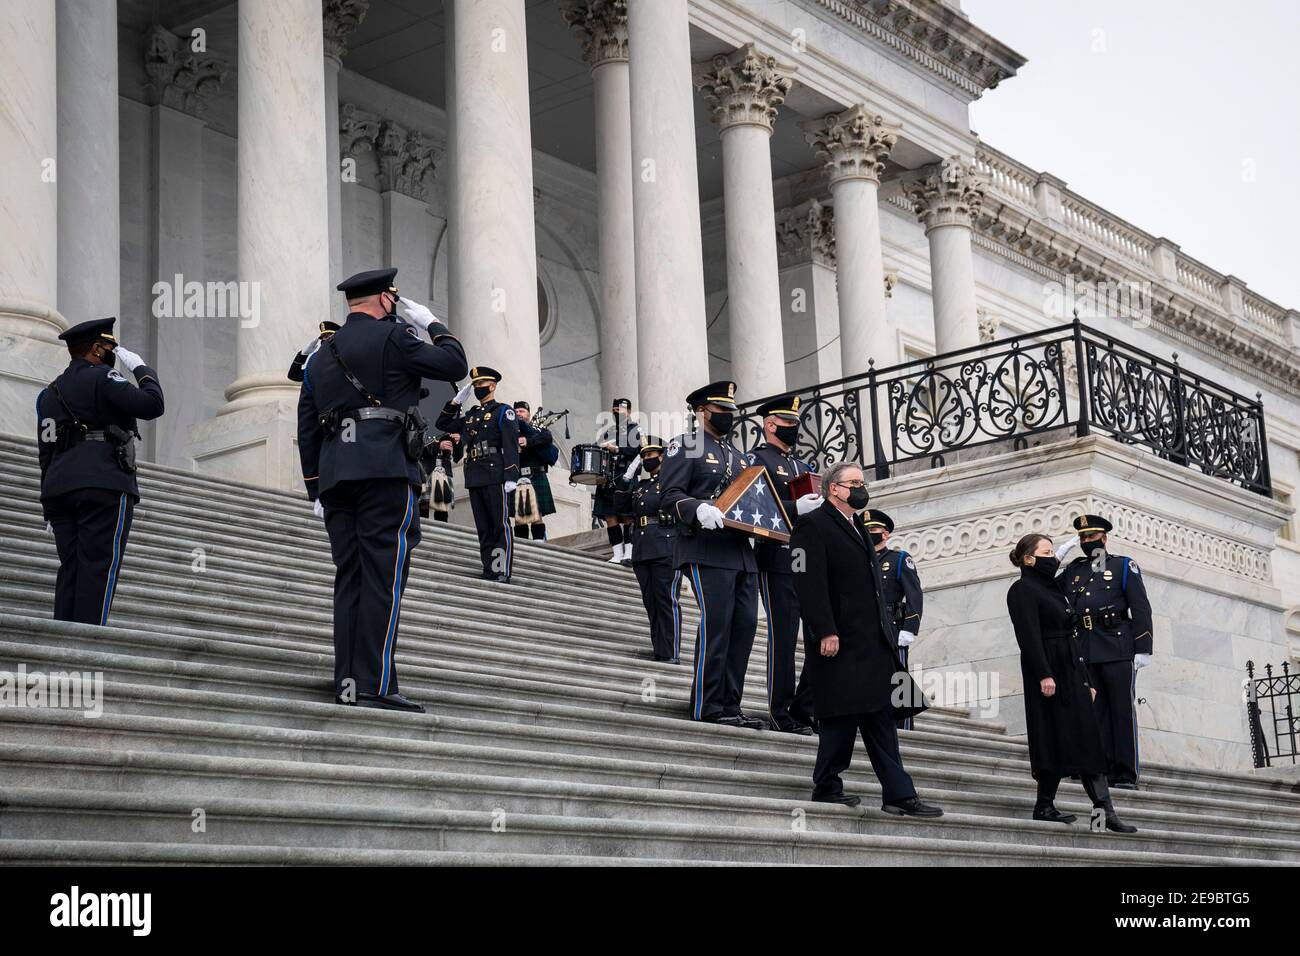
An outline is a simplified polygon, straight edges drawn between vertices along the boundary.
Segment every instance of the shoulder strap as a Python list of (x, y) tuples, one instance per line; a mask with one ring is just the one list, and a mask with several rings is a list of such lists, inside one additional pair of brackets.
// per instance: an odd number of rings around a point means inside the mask
[(895, 563), (896, 565), (896, 579), (901, 581), (901, 572), (904, 561), (907, 557), (907, 552), (901, 550), (897, 551), (898, 557)]
[(354, 389), (358, 391), (372, 407), (379, 407), (383, 404), (380, 399), (367, 389), (356, 377), (344, 361), (336, 346), (332, 335), (327, 344), (339, 365), (342, 372)]
[(76, 427), (86, 430), (87, 426), (80, 421), (65, 400), (62, 395), (57, 385), (57, 379), (50, 383), (48, 387), (53, 393), (61, 406)]
[(1123, 570), (1121, 580), (1121, 589), (1122, 593), (1126, 594), (1126, 586), (1129, 569), (1129, 559), (1126, 557), (1120, 559), (1123, 561)]

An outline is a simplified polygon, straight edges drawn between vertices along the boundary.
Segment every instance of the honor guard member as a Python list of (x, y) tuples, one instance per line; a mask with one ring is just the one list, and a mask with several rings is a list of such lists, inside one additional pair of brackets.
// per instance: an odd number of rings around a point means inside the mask
[(318, 332), (295, 356), (287, 373), (287, 378), (292, 381), (302, 383), (304, 376), (303, 371), (304, 367), (311, 357), (319, 348), (322, 343), (339, 330), (340, 326), (334, 322), (327, 320), (319, 323)]
[[(325, 524), (336, 569), (334, 596), (335, 696), (339, 703), (408, 711), (423, 711), (423, 707), (400, 694), (394, 665), (401, 599), (409, 571), (411, 552), (421, 538), (417, 500), (421, 478), (418, 460), (426, 439), (418, 408), (423, 378), (452, 382), (466, 373), (464, 348), (426, 308), (400, 296), (393, 283), (397, 270), (390, 268), (356, 274), (337, 286), (346, 296), (350, 311), (341, 329), (321, 345), (304, 369), (298, 412), (298, 442), (307, 493)], [(399, 302), (404, 306), (409, 324), (395, 314)]]
[(729, 440), (735, 413), (735, 382), (721, 381), (692, 392), (686, 399), (700, 427), (669, 442), (660, 478), (661, 508), (677, 522), (678, 535), (674, 550), (674, 565), (689, 580), (700, 608), (701, 618), (695, 647), (690, 716), (695, 720), (762, 729), (767, 722), (741, 713), (740, 703), (757, 621), (757, 567), (748, 536), (726, 527), (715, 500), (745, 466), (744, 458)]
[[(518, 532), (523, 539), (546, 540), (545, 517), (556, 511), (547, 473), (550, 466), (558, 462), (558, 449), (549, 428), (537, 426), (532, 423), (531, 408), (528, 402), (520, 400), (513, 403), (519, 430), (520, 477), (511, 514)], [(531, 488), (530, 513), (526, 514), (517, 506), (525, 495), (525, 488)]]
[[(790, 546), (773, 540), (761, 538), (752, 545), (759, 573), (759, 591), (766, 614), (768, 643), (767, 684), (770, 722), (775, 730), (805, 735), (811, 734), (811, 727), (790, 714), (796, 691), (795, 656), (800, 624), (799, 608), (792, 575)], [(746, 465), (762, 465), (790, 520), (821, 505), (821, 496), (810, 494), (795, 502), (788, 489), (792, 479), (815, 470), (795, 455), (793, 450), (799, 431), (799, 397), (787, 394), (760, 405), (756, 412), (762, 417), (764, 441), (746, 456)]]
[(682, 572), (673, 566), (677, 530), (674, 518), (661, 510), (660, 473), (665, 448), (659, 438), (650, 436), (640, 450), (639, 456), (618, 480), (619, 487), (629, 491), (633, 516), (632, 525), (631, 560), (649, 620), (654, 661), (680, 664), (680, 588)]
[(1139, 566), (1130, 558), (1107, 553), (1107, 536), (1113, 524), (1100, 515), (1080, 515), (1072, 521), (1077, 535), (1057, 549), (1058, 561), (1077, 545), (1084, 553), (1069, 563), (1061, 573), (1062, 584), (1080, 618), (1079, 631), (1092, 685), (1097, 690), (1096, 710), (1108, 761), (1107, 777), (1109, 786), (1120, 789), (1137, 789), (1140, 764), (1136, 715), (1136, 671), (1150, 663), (1153, 649), (1152, 612)]
[[(596, 487), (593, 503), (593, 517), (604, 520), (612, 553), (609, 563), (625, 563), (630, 561), (632, 529), (631, 503), (627, 492), (616, 487), (616, 482), (611, 481)], [(611, 404), (611, 423), (598, 435), (596, 444), (616, 454), (611, 477), (617, 476), (637, 461), (642, 440), (638, 424), (631, 418), (631, 399), (617, 397)]]
[(419, 506), (421, 517), (432, 516), (435, 521), (447, 523), (454, 504), (453, 463), (460, 460), (460, 435), (441, 434), (426, 443), (420, 459), (420, 465), (423, 481)]
[[(886, 605), (886, 615), (893, 628), (899, 652), (899, 657), (904, 669), (908, 667), (908, 650), (919, 632), (923, 608), (923, 592), (914, 559), (906, 552), (888, 547), (887, 543), (894, 529), (894, 520), (882, 510), (869, 509), (864, 526), (877, 553), (882, 579), (882, 591)], [(899, 729), (912, 729), (912, 717), (907, 717), (898, 722)]]
[[(517, 418), (512, 408), (495, 400), (494, 396), (501, 374), (485, 365), (469, 369), (470, 381), (445, 406), (436, 423), (438, 428), (446, 432), (460, 434), (465, 463), (463, 470), (465, 486), (468, 491), (477, 531), (484, 579), (508, 584), (513, 564), (513, 535), (509, 519), (508, 496), (515, 491), (520, 474)], [(471, 390), (481, 404), (462, 414), (461, 409)]]
[[(82, 322), (59, 335), (67, 345), (72, 361), (37, 397), (38, 453), (41, 476), (40, 498), (48, 529), (54, 535), (60, 564), (56, 581), (54, 619), (102, 625), (107, 624), (135, 506), (139, 498), (135, 460), (136, 419), (153, 420), (164, 414), (164, 396), (157, 375), (138, 355), (118, 345), (112, 333), (115, 317)], [(114, 367), (118, 363), (136, 379), (133, 385)]]

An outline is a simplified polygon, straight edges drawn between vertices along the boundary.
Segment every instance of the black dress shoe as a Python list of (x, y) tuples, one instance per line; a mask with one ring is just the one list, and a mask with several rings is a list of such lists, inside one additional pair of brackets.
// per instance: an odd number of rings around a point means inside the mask
[(504, 574), (500, 574), (496, 575), (494, 580), (498, 583), (506, 584), (510, 583), (510, 577)]
[(1139, 832), (1137, 827), (1124, 823), (1113, 810), (1107, 810), (1105, 817), (1105, 825), (1107, 830), (1112, 832), (1129, 834)]
[(1132, 781), (1121, 780), (1107, 783), (1110, 789), (1130, 790), (1136, 791), (1140, 789), (1138, 784)]
[(676, 665), (682, 663), (679, 657), (665, 657), (656, 655), (652, 658), (656, 662), (671, 664)]
[(769, 723), (765, 719), (748, 715), (742, 713), (738, 715), (741, 724), (740, 725), (751, 729), (762, 730), (768, 729)]
[(859, 796), (842, 793), (829, 795), (823, 794), (819, 794), (814, 791), (810, 798), (812, 802), (841, 804), (846, 806), (853, 807), (860, 805), (861, 799)]
[(804, 736), (812, 736), (812, 730), (809, 726), (798, 723), (790, 723), (788, 724), (777, 724), (773, 725), (772, 729), (781, 733), (786, 733)]
[(1033, 814), (1033, 819), (1037, 821), (1054, 822), (1064, 824), (1073, 824), (1077, 819), (1076, 815), (1063, 813), (1052, 804), (1044, 808), (1035, 807)]
[(738, 727), (745, 726), (742, 722), (742, 718), (738, 715), (733, 716), (729, 715), (718, 715), (720, 716), (702, 718), (702, 722)]
[(419, 713), (424, 713), (425, 709), (422, 705), (410, 700), (399, 693), (392, 693), (387, 695), (380, 695), (362, 694), (358, 695), (357, 705), (362, 707), (394, 710)]
[(914, 816), (926, 818), (937, 818), (943, 816), (943, 812), (941, 808), (923, 803), (919, 798), (913, 797), (905, 800), (884, 804), (881, 809), (888, 813), (901, 816)]

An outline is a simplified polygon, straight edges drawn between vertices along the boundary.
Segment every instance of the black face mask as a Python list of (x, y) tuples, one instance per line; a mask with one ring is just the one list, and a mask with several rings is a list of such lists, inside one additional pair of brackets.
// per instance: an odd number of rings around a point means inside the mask
[(779, 426), (774, 429), (774, 434), (776, 438), (788, 447), (793, 447), (797, 439), (799, 428), (798, 423), (786, 426)]
[(1104, 542), (1100, 539), (1096, 539), (1080, 543), (1081, 550), (1090, 557), (1097, 551), (1104, 548)]
[(485, 401), (491, 393), (491, 388), (487, 386), (476, 386), (474, 389), (474, 396), (481, 402)]
[(710, 411), (708, 420), (711, 427), (722, 437), (728, 436), (732, 429), (734, 422), (734, 414), (730, 411)]
[(115, 367), (116, 359), (115, 350), (110, 350), (101, 354), (101, 360), (104, 365), (111, 368)]
[(1047, 576), (1054, 576), (1059, 568), (1059, 560), (1054, 556), (1037, 556), (1032, 568)]
[(648, 458), (643, 460), (643, 468), (650, 474), (655, 474), (659, 469), (662, 463), (660, 458)]
[(860, 511), (866, 508), (870, 499), (869, 491), (864, 487), (859, 487), (855, 486), (849, 488), (847, 503), (849, 507), (856, 511)]
[(870, 532), (868, 536), (872, 544), (877, 546), (884, 542), (884, 537), (883, 533), (877, 532)]

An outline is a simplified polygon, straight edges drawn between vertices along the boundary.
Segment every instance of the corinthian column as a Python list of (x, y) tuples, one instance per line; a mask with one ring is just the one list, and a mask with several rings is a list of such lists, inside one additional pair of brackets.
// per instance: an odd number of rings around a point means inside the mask
[(825, 162), (833, 199), (839, 288), (842, 371), (845, 376), (866, 373), (871, 358), (878, 368), (897, 362), (896, 346), (887, 323), (878, 205), (878, 188), (885, 161), (897, 140), (897, 129), (860, 105), (803, 125), (807, 140)]
[[(687, 0), (633, 0), (628, 9), (636, 282), (637, 353), (642, 410), (668, 416), (683, 410), (686, 394), (708, 382), (707, 337)], [(649, 430), (666, 438), (681, 424), (665, 418)]]
[(502, 400), (525, 399), (535, 404), (542, 402), (529, 96), (524, 0), (453, 0), (444, 7), (451, 16), (450, 43), (454, 75), (449, 113), (454, 113), (450, 142), (452, 180), (449, 190), (449, 207), (456, 247), (449, 278), (450, 319), (467, 352), (470, 364), (493, 366), (503, 374)]
[(720, 55), (696, 68), (695, 80), (711, 108), (713, 121), (719, 125), (723, 154), (727, 284), (733, 374), (746, 396), (759, 397), (784, 392), (786, 385), (770, 144), (776, 113), (791, 85), (790, 67), (779, 66), (775, 58), (749, 44), (729, 54)]
[[(335, 286), (343, 279), (342, 246), (341, 174), (339, 76), (348, 36), (365, 18), (371, 0), (322, 0), (326, 137), (325, 157), (328, 192), (330, 286)], [(335, 316), (340, 319), (346, 315), (346, 302), (338, 295), (334, 304)]]
[(33, 428), (32, 408), (37, 393), (66, 363), (67, 354), (55, 337), (67, 324), (56, 309), (58, 265), (58, 171), (55, 167), (57, 139), (56, 16), (54, 0), (0, 3), (0, 171), (0, 329), (8, 341), (0, 350), (0, 430), (30, 435)]
[(599, 336), (602, 408), (609, 408), (614, 398), (626, 396), (639, 408), (634, 234), (633, 225), (633, 171), (630, 108), (627, 0), (565, 0), (561, 12), (582, 41), (584, 58), (591, 68), (594, 89), (600, 286)]
[(980, 342), (971, 243), (972, 222), (982, 202), (986, 182), (973, 163), (963, 162), (960, 157), (954, 156), (925, 169), (921, 178), (906, 183), (905, 190), (929, 239), (935, 346), (936, 353), (943, 353), (976, 345)]

